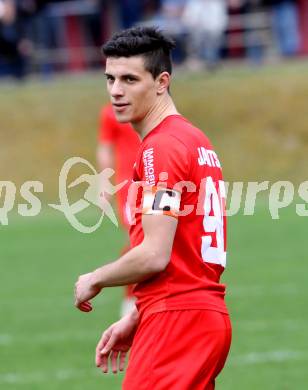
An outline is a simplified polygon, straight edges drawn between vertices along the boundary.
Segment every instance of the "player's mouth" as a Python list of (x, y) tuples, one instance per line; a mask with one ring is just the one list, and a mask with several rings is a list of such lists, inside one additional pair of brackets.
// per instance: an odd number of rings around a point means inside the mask
[(113, 103), (113, 105), (114, 109), (118, 112), (122, 112), (130, 105), (127, 103)]

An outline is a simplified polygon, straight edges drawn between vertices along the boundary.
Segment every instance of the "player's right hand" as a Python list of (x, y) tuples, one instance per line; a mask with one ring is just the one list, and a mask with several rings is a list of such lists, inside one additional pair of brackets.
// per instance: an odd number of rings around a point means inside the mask
[(109, 327), (102, 335), (96, 347), (96, 366), (101, 368), (103, 373), (108, 373), (109, 365), (109, 361), (111, 364), (111, 368), (113, 373), (124, 370), (126, 356), (132, 344), (137, 325), (136, 321), (129, 314)]

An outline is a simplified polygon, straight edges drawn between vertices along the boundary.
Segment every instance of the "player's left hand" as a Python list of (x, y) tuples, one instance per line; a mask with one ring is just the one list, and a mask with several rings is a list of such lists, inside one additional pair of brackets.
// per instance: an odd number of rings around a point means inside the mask
[(97, 367), (100, 367), (103, 373), (108, 373), (108, 363), (111, 363), (112, 372), (115, 374), (119, 371), (123, 371), (124, 370), (126, 355), (131, 347), (136, 330), (138, 322), (135, 315), (131, 312), (115, 323), (110, 326), (102, 335), (96, 347), (96, 355), (95, 359)]
[(94, 282), (93, 277), (93, 272), (79, 276), (79, 277), (75, 285), (75, 305), (80, 311), (88, 312), (92, 311), (92, 306), (90, 300), (96, 296), (101, 290), (101, 288), (97, 287)]

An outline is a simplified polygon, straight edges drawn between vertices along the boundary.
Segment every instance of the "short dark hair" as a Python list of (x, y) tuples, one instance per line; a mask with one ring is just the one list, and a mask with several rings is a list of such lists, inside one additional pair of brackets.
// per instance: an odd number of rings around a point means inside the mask
[(137, 55), (142, 55), (145, 60), (145, 69), (151, 73), (154, 79), (162, 72), (167, 71), (170, 75), (172, 72), (171, 51), (175, 46), (173, 39), (167, 36), (160, 30), (156, 27), (134, 27), (115, 33), (110, 40), (105, 43), (102, 47), (102, 51), (106, 58), (111, 57), (129, 57)]

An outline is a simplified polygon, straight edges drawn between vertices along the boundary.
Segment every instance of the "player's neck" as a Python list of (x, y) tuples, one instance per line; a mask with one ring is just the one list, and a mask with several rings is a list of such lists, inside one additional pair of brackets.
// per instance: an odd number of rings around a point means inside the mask
[(163, 121), (167, 117), (171, 115), (177, 115), (179, 114), (174, 104), (172, 99), (169, 94), (156, 102), (158, 103), (155, 104), (143, 119), (143, 120), (137, 123), (133, 123), (133, 126), (141, 136), (143, 140), (143, 138), (147, 135)]

